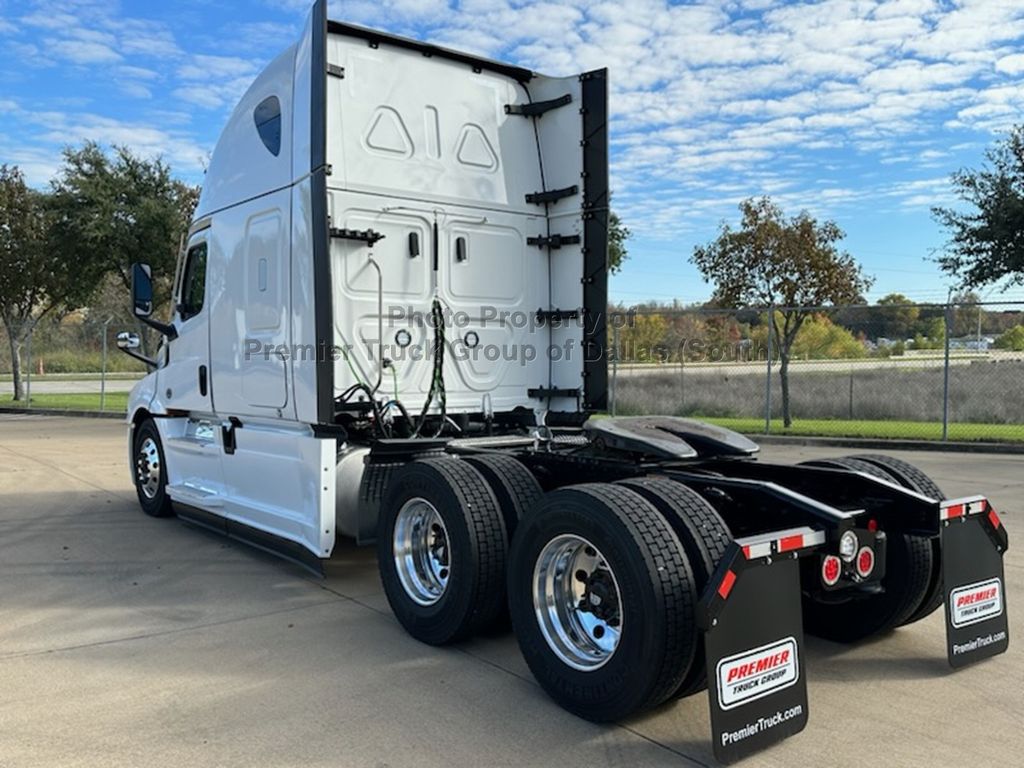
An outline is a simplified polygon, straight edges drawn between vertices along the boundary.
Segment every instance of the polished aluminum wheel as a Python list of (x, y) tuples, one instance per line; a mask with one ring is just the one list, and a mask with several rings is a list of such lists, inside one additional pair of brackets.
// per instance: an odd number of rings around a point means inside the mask
[(451, 573), (450, 549), (448, 534), (441, 516), (430, 502), (418, 497), (406, 502), (399, 511), (395, 524), (393, 538), (393, 552), (395, 567), (401, 583), (409, 597), (417, 603), (425, 606), (434, 604), (443, 596)]
[(534, 608), (540, 628), (549, 646), (565, 664), (582, 671), (592, 671), (604, 665), (614, 653), (620, 641), (622, 629), (622, 601), (615, 576), (602, 554), (588, 540), (575, 535), (565, 534), (552, 539), (541, 551), (534, 570), (533, 587)]
[(137, 450), (135, 464), (137, 483), (146, 499), (154, 499), (159, 491), (162, 471), (160, 459), (159, 449), (155, 441), (150, 437), (146, 437), (142, 442)]

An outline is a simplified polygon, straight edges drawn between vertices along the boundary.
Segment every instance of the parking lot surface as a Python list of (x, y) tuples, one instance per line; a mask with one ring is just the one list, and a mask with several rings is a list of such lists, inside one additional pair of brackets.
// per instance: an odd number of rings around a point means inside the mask
[[(0, 766), (447, 766), (713, 766), (706, 696), (701, 694), (620, 724), (599, 726), (578, 719), (554, 705), (534, 682), (510, 634), (477, 639), (449, 648), (430, 648), (408, 637), (390, 615), (377, 575), (373, 550), (339, 545), (324, 579), (242, 545), (174, 521), (147, 518), (139, 511), (126, 468), (125, 427), (117, 421), (0, 415)], [(945, 662), (942, 614), (853, 648), (807, 639), (810, 723), (803, 733), (741, 763), (745, 766), (1003, 766), (1016, 764), (1024, 750), (1024, 655), (1020, 654), (1024, 588), (1024, 457), (1003, 455), (893, 452), (923, 468), (952, 496), (985, 492), (1000, 512), (1012, 540), (1005, 562), (1012, 644), (1009, 653), (954, 674)], [(763, 449), (766, 460), (794, 461), (851, 450), (772, 446)]]

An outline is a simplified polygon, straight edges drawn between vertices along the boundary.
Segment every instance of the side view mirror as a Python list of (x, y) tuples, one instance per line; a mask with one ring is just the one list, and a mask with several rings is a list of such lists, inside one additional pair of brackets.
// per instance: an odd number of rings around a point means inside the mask
[(132, 264), (132, 296), (134, 313), (137, 317), (144, 318), (151, 317), (153, 310), (153, 293), (152, 272), (149, 264), (136, 263)]
[[(142, 362), (149, 368), (154, 370), (157, 366), (157, 362), (153, 359), (147, 357), (136, 351), (141, 345), (141, 340), (138, 333), (124, 331), (126, 332), (119, 332), (116, 337), (116, 346), (123, 352), (129, 356)], [(144, 319), (147, 323), (152, 321)]]
[[(132, 266), (132, 302), (134, 315), (147, 325), (153, 328), (171, 340), (177, 337), (177, 332), (174, 326), (151, 319), (154, 307), (154, 295), (151, 265), (135, 262)], [(121, 347), (127, 351), (135, 347)], [(119, 346), (121, 338), (117, 337)]]
[(130, 332), (122, 332), (117, 334), (116, 343), (119, 349), (124, 350), (133, 350), (137, 349), (142, 345), (138, 334)]

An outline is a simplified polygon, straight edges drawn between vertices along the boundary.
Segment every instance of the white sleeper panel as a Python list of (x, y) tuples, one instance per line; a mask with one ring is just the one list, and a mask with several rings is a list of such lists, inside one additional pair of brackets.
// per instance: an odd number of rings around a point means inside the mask
[(465, 64), (385, 45), (372, 49), (365, 41), (332, 34), (328, 35), (328, 62), (344, 68), (344, 78), (328, 78), (328, 159), (333, 168), (329, 186), (425, 201), (535, 213), (537, 208), (525, 202), (525, 195), (540, 189), (536, 144), (531, 120), (505, 113), (505, 105), (525, 102), (525, 90), (509, 78), (492, 72), (475, 72)]
[(224, 416), (275, 416), (288, 405), (288, 369), (291, 352), (288, 319), (291, 281), (289, 232), (290, 191), (282, 190), (219, 213), (210, 232), (211, 243), (220, 258), (211, 261), (208, 299), (212, 304), (210, 341), (212, 389), (217, 413)]

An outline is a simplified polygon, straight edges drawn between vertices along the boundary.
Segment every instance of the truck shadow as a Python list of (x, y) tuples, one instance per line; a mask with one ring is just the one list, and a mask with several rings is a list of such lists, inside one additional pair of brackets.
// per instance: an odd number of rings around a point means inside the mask
[[(918, 680), (942, 678), (952, 673), (945, 656), (945, 646), (941, 635), (937, 637), (931, 626), (921, 625), (891, 632), (853, 645), (845, 645), (811, 637), (805, 637), (805, 651), (809, 678), (817, 680), (850, 682), (876, 680)], [(941, 632), (941, 624), (936, 628)]]

